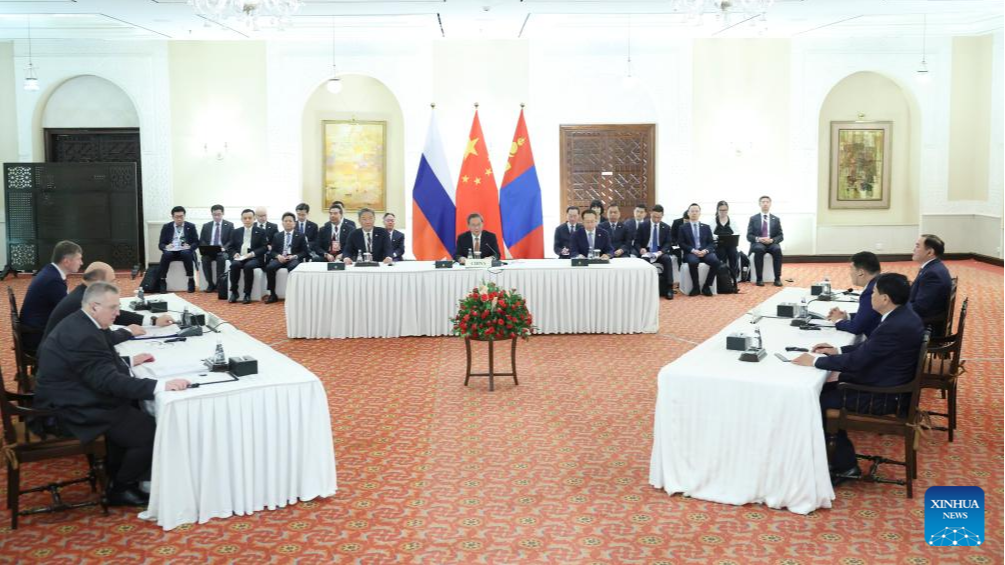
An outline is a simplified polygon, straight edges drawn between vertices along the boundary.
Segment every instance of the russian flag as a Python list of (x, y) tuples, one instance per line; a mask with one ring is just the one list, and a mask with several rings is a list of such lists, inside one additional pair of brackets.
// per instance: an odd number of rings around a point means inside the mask
[(456, 211), (454, 186), (450, 182), (451, 178), (436, 121), (435, 111), (431, 114), (426, 143), (420, 161), (413, 190), (412, 245), (413, 252), (417, 260), (434, 260), (452, 257), (455, 251), (456, 240), (455, 233), (455, 221)]
[(500, 209), (502, 217), (503, 237), (510, 254), (514, 258), (526, 258), (537, 259), (544, 258), (544, 243), (541, 190), (537, 175), (526, 125), (522, 108), (510, 151), (500, 193)]

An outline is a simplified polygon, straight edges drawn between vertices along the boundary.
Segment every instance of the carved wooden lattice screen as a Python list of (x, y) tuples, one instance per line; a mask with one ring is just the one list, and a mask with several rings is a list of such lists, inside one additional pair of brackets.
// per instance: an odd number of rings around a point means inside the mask
[(4, 170), (8, 262), (18, 270), (35, 271), (48, 262), (53, 248), (58, 241), (67, 239), (82, 245), (85, 262), (103, 261), (118, 269), (128, 269), (139, 262), (140, 252), (138, 236), (137, 176), (136, 163), (5, 163)]
[(562, 199), (559, 218), (564, 220), (566, 206), (574, 205), (583, 208), (588, 207), (592, 199), (600, 199), (607, 205), (613, 203), (620, 206), (623, 220), (631, 217), (632, 209), (638, 203), (645, 203), (650, 208), (655, 204), (655, 124), (637, 124), (633, 125), (560, 125)]

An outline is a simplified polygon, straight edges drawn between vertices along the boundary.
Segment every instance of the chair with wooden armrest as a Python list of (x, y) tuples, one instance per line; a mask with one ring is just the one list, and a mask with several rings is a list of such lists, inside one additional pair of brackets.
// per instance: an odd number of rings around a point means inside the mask
[[(917, 445), (920, 419), (918, 410), (924, 360), (927, 353), (930, 333), (926, 331), (919, 351), (917, 367), (914, 379), (909, 383), (893, 387), (876, 387), (844, 382), (837, 384), (837, 390), (843, 392), (842, 408), (825, 410), (825, 428), (829, 437), (833, 437), (840, 431), (858, 431), (901, 436), (904, 440), (905, 455), (903, 462), (879, 456), (855, 454), (857, 458), (872, 461), (870, 468), (860, 479), (883, 483), (906, 485), (908, 498), (913, 498), (913, 481), (917, 476)], [(879, 477), (878, 472), (880, 464), (892, 464), (904, 466), (906, 471), (906, 480)], [(849, 393), (855, 393), (854, 406), (859, 409), (864, 404), (871, 408), (877, 400), (877, 406), (886, 408), (892, 395), (896, 400), (895, 410), (880, 409), (880, 414), (869, 413), (873, 410), (857, 411), (849, 410), (846, 400)], [(835, 446), (832, 440), (828, 442), (828, 455), (832, 455)]]
[(18, 313), (16, 297), (12, 288), (8, 285), (7, 290), (10, 307), (10, 316), (13, 346), (17, 368), (15, 379), (18, 384), (18, 392), (29, 393), (34, 389), (34, 375), (37, 365), (37, 360), (36, 356), (27, 352), (24, 345), (23, 336), (30, 333), (42, 333), (43, 330), (27, 327), (22, 324)]
[[(11, 513), (11, 529), (17, 529), (19, 516), (68, 510), (100, 504), (105, 514), (108, 513), (105, 492), (106, 481), (104, 469), (106, 446), (103, 436), (90, 443), (83, 443), (75, 438), (49, 437), (39, 437), (27, 425), (32, 419), (54, 416), (58, 411), (29, 408), (34, 395), (8, 392), (0, 385), (0, 413), (2, 417), (3, 435), (2, 453), (7, 465), (7, 506)], [(89, 463), (89, 473), (84, 477), (51, 483), (26, 489), (21, 489), (20, 478), (21, 467), (25, 464), (79, 456), (86, 456)], [(60, 489), (67, 486), (84, 482), (90, 483), (92, 492), (98, 493), (97, 498), (80, 502), (67, 502), (62, 499)], [(52, 505), (23, 510), (19, 509), (19, 499), (23, 494), (48, 491), (52, 497)]]
[(946, 431), (950, 442), (954, 441), (954, 432), (957, 426), (957, 394), (958, 378), (966, 371), (965, 362), (962, 358), (963, 339), (969, 299), (966, 297), (961, 308), (956, 334), (933, 338), (928, 346), (922, 377), (921, 388), (938, 390), (947, 402), (947, 409), (946, 413), (936, 412), (928, 412), (932, 416), (938, 416), (946, 419), (946, 426), (931, 426), (933, 430)]

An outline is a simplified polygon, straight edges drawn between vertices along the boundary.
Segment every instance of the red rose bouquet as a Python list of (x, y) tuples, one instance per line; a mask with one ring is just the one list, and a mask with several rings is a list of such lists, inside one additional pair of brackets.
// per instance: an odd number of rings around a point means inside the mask
[(458, 314), (451, 319), (454, 335), (480, 340), (500, 340), (518, 337), (528, 339), (534, 330), (533, 318), (527, 308), (525, 299), (513, 289), (501, 290), (495, 283), (489, 282), (473, 290), (460, 300)]

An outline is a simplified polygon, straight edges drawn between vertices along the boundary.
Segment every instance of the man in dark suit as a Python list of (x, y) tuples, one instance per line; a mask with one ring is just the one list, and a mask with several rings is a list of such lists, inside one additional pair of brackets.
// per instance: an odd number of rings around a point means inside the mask
[(628, 241), (631, 242), (633, 256), (635, 252), (634, 243), (637, 231), (641, 225), (647, 218), (648, 214), (648, 210), (646, 204), (638, 203), (633, 210), (633, 217), (623, 223), (628, 231)]
[(386, 230), (380, 227), (375, 227), (375, 212), (368, 208), (363, 208), (358, 213), (359, 227), (350, 234), (346, 244), (343, 256), (343, 262), (348, 265), (352, 265), (355, 259), (359, 258), (365, 261), (367, 252), (371, 255), (370, 259), (375, 262), (392, 263), (392, 251), (390, 237)]
[[(79, 285), (64, 298), (56, 307), (51, 314), (42, 337), (43, 342), (62, 320), (81, 309), (85, 291), (87, 287), (96, 282), (115, 283), (115, 273), (111, 266), (102, 262), (92, 262), (85, 270), (82, 277), (83, 283)], [(114, 332), (113, 344), (117, 344), (136, 336), (140, 336), (146, 333), (142, 326), (146, 323), (152, 326), (167, 326), (175, 323), (170, 314), (165, 314), (146, 316), (130, 311), (122, 310), (113, 321), (113, 325), (126, 326)]]
[(667, 290), (664, 296), (668, 299), (673, 299), (673, 276), (671, 254), (670, 226), (662, 221), (664, 209), (661, 205), (657, 204), (653, 208), (649, 219), (643, 222), (637, 231), (634, 246), (638, 255), (662, 266)]
[(314, 222), (308, 219), (310, 208), (308, 204), (302, 202), (296, 206), (295, 210), (296, 216), (296, 224), (295, 228), (297, 232), (306, 237), (309, 245), (312, 249), (314, 243), (317, 238), (318, 230), (318, 225)]
[(783, 241), (783, 233), (779, 217), (770, 214), (771, 200), (770, 196), (763, 196), (758, 200), (762, 212), (751, 217), (748, 222), (747, 239), (751, 244), (750, 250), (754, 255), (756, 286), (764, 286), (763, 279), (763, 260), (765, 252), (773, 257), (774, 281), (774, 286), (782, 286), (781, 278), (782, 254), (779, 244)]
[(567, 218), (566, 222), (556, 227), (554, 235), (554, 252), (560, 258), (566, 259), (570, 258), (570, 244), (572, 235), (582, 227), (579, 223), (579, 209), (575, 206), (569, 206), (566, 210)]
[(102, 282), (93, 282), (84, 293), (82, 308), (64, 319), (52, 332), (41, 346), (34, 404), (36, 408), (58, 410), (57, 415), (47, 428), (54, 428), (62, 435), (74, 437), (85, 443), (105, 435), (108, 451), (108, 470), (112, 480), (108, 492), (109, 503), (115, 505), (146, 505), (148, 497), (139, 487), (140, 481), (149, 481), (156, 425), (155, 418), (133, 406), (136, 400), (152, 400), (157, 392), (184, 390), (190, 383), (183, 379), (161, 381), (131, 377), (130, 367), (155, 360), (150, 354), (139, 354), (128, 360), (118, 356), (109, 327), (119, 313), (119, 294), (116, 286)]
[(715, 252), (716, 245), (710, 226), (700, 222), (701, 207), (693, 202), (688, 209), (689, 223), (682, 225), (678, 234), (678, 243), (681, 249), (684, 262), (688, 265), (692, 282), (692, 289), (689, 296), (697, 296), (699, 292), (699, 263), (705, 262), (709, 267), (709, 272), (700, 293), (705, 296), (712, 296), (711, 285), (715, 282), (720, 262)]
[(60, 241), (54, 246), (51, 258), (51, 263), (46, 265), (35, 274), (29, 286), (21, 306), (20, 321), (23, 326), (22, 343), (27, 352), (33, 354), (37, 349), (42, 340), (42, 334), (54, 309), (67, 295), (66, 275), (78, 272), (82, 264), (82, 248), (72, 241)]
[[(894, 273), (885, 273), (877, 276), (871, 300), (873, 309), (881, 316), (881, 320), (870, 337), (863, 342), (838, 349), (825, 343), (816, 345), (812, 352), (824, 355), (818, 358), (806, 352), (793, 360), (794, 364), (832, 371), (821, 393), (820, 402), (823, 411), (844, 407), (853, 412), (877, 414), (888, 414), (904, 408), (900, 395), (878, 395), (867, 393), (845, 393), (837, 390), (837, 383), (846, 382), (876, 387), (891, 387), (903, 385), (912, 381), (916, 375), (917, 363), (925, 329), (920, 318), (906, 305), (910, 292), (910, 286), (905, 276)], [(856, 461), (854, 448), (846, 433), (828, 439), (836, 444), (830, 466), (836, 479), (860, 477), (861, 473)]]
[(268, 221), (267, 207), (262, 206), (255, 208), (256, 226), (265, 231), (266, 239), (270, 247), (275, 234), (279, 232), (279, 226), (276, 224)]
[(464, 265), (467, 257), (479, 258), (500, 257), (500, 253), (496, 234), (484, 230), (484, 224), (482, 216), (477, 213), (472, 213), (467, 218), (468, 231), (461, 233), (457, 238), (455, 260)]
[(171, 211), (173, 221), (166, 224), (162, 227), (158, 246), (162, 253), (159, 268), (159, 288), (162, 293), (167, 291), (166, 279), (171, 262), (179, 261), (183, 263), (188, 280), (188, 292), (195, 293), (194, 274), (194, 251), (193, 247), (198, 245), (199, 240), (195, 225), (185, 220), (186, 210), (181, 206), (175, 206)]
[(251, 303), (251, 292), (254, 281), (254, 269), (264, 267), (268, 250), (268, 242), (265, 230), (256, 225), (254, 212), (250, 209), (244, 209), (241, 214), (242, 226), (234, 231), (227, 245), (226, 253), (231, 257), (231, 264), (229, 278), (230, 293), (228, 299), (228, 303), (235, 303), (238, 299), (238, 286), (241, 273), (244, 273), (244, 290), (242, 303), (247, 304)]
[(319, 230), (314, 247), (314, 253), (328, 262), (339, 261), (343, 260), (343, 253), (350, 234), (357, 228), (352, 220), (344, 218), (344, 212), (341, 204), (336, 202), (332, 204), (329, 210), (329, 220)]
[(678, 264), (683, 266), (683, 259), (682, 252), (680, 248), (680, 232), (682, 226), (686, 226), (689, 222), (688, 210), (684, 210), (680, 217), (674, 219), (670, 225), (670, 238), (672, 249), (672, 255), (678, 259)]
[(606, 230), (598, 229), (598, 213), (592, 209), (587, 209), (582, 214), (583, 229), (579, 230), (573, 234), (570, 244), (570, 257), (574, 258), (581, 257), (588, 257), (591, 250), (600, 250), (600, 258), (609, 260), (614, 251), (611, 241), (611, 236)]
[(916, 242), (911, 260), (922, 265), (911, 286), (909, 305), (932, 329), (934, 337), (940, 337), (944, 334), (949, 299), (952, 287), (951, 275), (941, 259), (945, 248), (944, 243), (938, 236), (930, 234), (922, 234)]
[(611, 256), (615, 258), (630, 257), (633, 251), (634, 237), (634, 232), (629, 230), (624, 223), (620, 222), (620, 211), (619, 206), (615, 204), (611, 204), (607, 211), (607, 220), (599, 225), (599, 228), (606, 231), (610, 234), (613, 251)]
[(223, 219), (224, 209), (222, 205), (216, 204), (211, 207), (212, 221), (206, 223), (202, 226), (200, 236), (200, 245), (216, 245), (221, 247), (221, 252), (216, 254), (206, 254), (202, 256), (203, 275), (207, 283), (207, 292), (216, 292), (216, 286), (212, 265), (215, 261), (217, 265), (216, 273), (218, 275), (224, 272), (227, 254), (224, 249), (230, 240), (234, 226), (232, 222)]
[(391, 238), (392, 256), (393, 261), (402, 261), (405, 250), (405, 234), (395, 229), (396, 221), (396, 216), (392, 213), (388, 212), (384, 214), (383, 219), (385, 230), (389, 233)]
[(296, 218), (293, 213), (287, 212), (282, 215), (282, 221), (284, 230), (277, 233), (273, 238), (270, 251), (268, 255), (269, 261), (265, 268), (269, 296), (265, 299), (266, 303), (271, 304), (279, 301), (276, 292), (276, 276), (279, 269), (290, 271), (296, 268), (300, 262), (308, 257), (309, 249), (306, 237), (295, 230)]
[(859, 306), (857, 312), (849, 320), (849, 314), (837, 307), (832, 308), (827, 319), (834, 322), (838, 330), (869, 337), (880, 321), (880, 314), (873, 309), (871, 303), (875, 285), (875, 279), (881, 272), (880, 261), (876, 255), (867, 251), (863, 251), (852, 256), (850, 268), (852, 284), (856, 286), (864, 286), (858, 301)]

